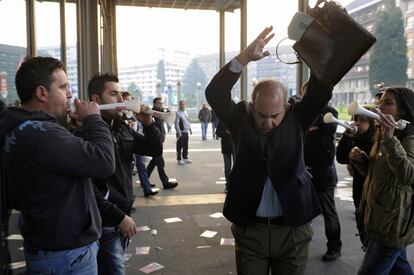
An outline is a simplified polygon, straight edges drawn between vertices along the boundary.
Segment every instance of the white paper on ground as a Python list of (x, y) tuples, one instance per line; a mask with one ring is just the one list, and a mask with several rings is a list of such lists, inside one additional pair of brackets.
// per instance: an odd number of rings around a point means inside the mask
[(155, 262), (152, 263), (147, 265), (139, 269), (141, 271), (147, 274), (161, 269), (165, 267)]
[(160, 190), (160, 188), (151, 188), (152, 192), (159, 192)]
[(25, 267), (26, 265), (25, 261), (19, 261), (21, 262), (16, 262), (8, 264), (8, 269), (17, 269)]
[(212, 247), (209, 245), (205, 245), (207, 246), (198, 246), (195, 248), (201, 249), (208, 248)]
[(208, 216), (211, 216), (209, 217), (215, 218), (219, 218), (224, 217), (222, 213), (221, 212), (217, 212)]
[(22, 235), (18, 234), (12, 234), (5, 238), (7, 240), (23, 240), (23, 239)]
[(222, 181), (227, 179), (225, 177), (222, 177), (218, 178)]
[(226, 181), (217, 181), (214, 183), (219, 184), (223, 185), (226, 184)]
[(225, 246), (234, 246), (234, 238), (221, 238), (220, 245)]
[(145, 225), (146, 226), (140, 226), (136, 228), (136, 230), (137, 232), (142, 231), (148, 231), (151, 229), (149, 227)]
[(203, 232), (200, 236), (201, 237), (211, 238), (215, 236), (217, 233), (216, 231), (211, 231), (207, 230)]
[(150, 246), (145, 246), (143, 247), (136, 247), (135, 252), (135, 254), (136, 256), (141, 255), (148, 255), (150, 250)]
[(174, 218), (167, 218), (163, 220), (167, 223), (181, 222), (182, 221), (181, 219), (177, 217), (172, 217)]

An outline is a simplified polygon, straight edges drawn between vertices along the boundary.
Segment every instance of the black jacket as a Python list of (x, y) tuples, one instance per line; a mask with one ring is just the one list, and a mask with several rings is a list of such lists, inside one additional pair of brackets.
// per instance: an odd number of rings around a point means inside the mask
[[(125, 215), (129, 215), (134, 201), (133, 190), (132, 186), (133, 154), (145, 155), (154, 157), (160, 155), (162, 151), (162, 145), (159, 130), (155, 127), (154, 123), (148, 126), (144, 126), (144, 131), (145, 137), (133, 131), (131, 127), (123, 122), (112, 120), (114, 121), (107, 121), (108, 125), (111, 125), (111, 132), (114, 141), (115, 163), (115, 173), (107, 177), (96, 177), (92, 180), (95, 186), (95, 193), (102, 219), (102, 226), (107, 227), (117, 226), (121, 222)], [(81, 128), (74, 132), (75, 134), (89, 140), (88, 132)], [(108, 201), (104, 198), (109, 189), (109, 196)]]
[(311, 127), (315, 127), (315, 130), (309, 130), (306, 135), (304, 148), (305, 164), (311, 167), (324, 167), (332, 165), (334, 163), (335, 155), (335, 140), (337, 125), (336, 123), (324, 123), (323, 120), (324, 115), (329, 112), (336, 118), (338, 117), (338, 113), (332, 106), (326, 105), (323, 109), (314, 122)]
[(305, 168), (303, 156), (304, 133), (332, 96), (332, 89), (323, 86), (311, 75), (308, 92), (299, 103), (292, 102), (292, 106), (286, 114), (284, 119), (280, 125), (272, 131), (270, 135), (263, 135), (256, 130), (253, 117), (248, 104), (243, 101), (237, 104), (231, 100), (231, 89), (238, 79), (240, 74), (230, 72), (228, 63), (214, 77), (206, 89), (206, 97), (212, 108), (216, 113), (220, 121), (224, 123), (231, 132), (235, 149), (235, 162), (229, 177), (229, 184), (223, 212), (224, 216), (232, 222), (241, 226), (247, 226), (254, 217), (260, 202), (266, 178), (270, 178), (280, 200), (284, 217), (286, 223), (295, 226), (301, 225), (310, 221), (320, 213), (317, 196), (311, 182), (311, 178)]
[(0, 136), (6, 167), (5, 172), (8, 192), (9, 206), (21, 211), (23, 219), (21, 231), (27, 245), (33, 248), (48, 250), (62, 250), (80, 247), (91, 243), (99, 239), (101, 232), (101, 221), (90, 177), (106, 177), (114, 172), (114, 154), (112, 141), (108, 127), (99, 115), (91, 115), (84, 120), (84, 127), (91, 137), (89, 142), (75, 136), (58, 124), (53, 117), (44, 112), (36, 111), (30, 111), (19, 108), (9, 108), (0, 113)]
[[(373, 140), (374, 130), (370, 128), (368, 131), (362, 134), (355, 137), (350, 137), (344, 134), (339, 141), (336, 151), (337, 162), (343, 164), (350, 164), (349, 158), (349, 154), (352, 148), (356, 146), (358, 147), (368, 155), (370, 154), (371, 149), (373, 145)], [(358, 208), (362, 196), (364, 181), (365, 183), (365, 176), (360, 173), (353, 165), (351, 165), (353, 180), (353, 195), (354, 205)]]
[(154, 118), (154, 122), (155, 126), (160, 132), (160, 139), (162, 143), (165, 141), (165, 134), (166, 136), (164, 125), (164, 121), (158, 118)]
[(233, 154), (233, 144), (231, 135), (228, 131), (224, 124), (219, 121), (218, 122), (217, 128), (216, 130), (216, 134), (221, 140), (221, 152), (224, 154)]

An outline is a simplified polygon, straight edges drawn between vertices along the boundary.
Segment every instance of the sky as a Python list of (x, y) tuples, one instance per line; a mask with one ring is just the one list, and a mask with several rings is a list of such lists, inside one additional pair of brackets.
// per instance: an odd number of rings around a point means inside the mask
[[(152, 63), (156, 61), (159, 48), (175, 49), (189, 52), (192, 57), (219, 52), (219, 13), (212, 11), (127, 7), (117, 7), (117, 45), (118, 63), (119, 67)], [(273, 25), (275, 37), (269, 42), (269, 46), (275, 46), (279, 40), (287, 36), (287, 27), (297, 8), (297, 0), (247, 0), (247, 40), (249, 44), (266, 26)], [(1, 28), (0, 43), (26, 47), (25, 0), (0, 0), (0, 26), (7, 26)], [(38, 47), (53, 46), (59, 45), (59, 22), (55, 20), (59, 15), (59, 8), (58, 3), (36, 2), (36, 19), (37, 41)], [(225, 26), (226, 38), (226, 51), (238, 51), (240, 47), (240, 13), (237, 9), (234, 13), (226, 13)], [(76, 10), (75, 4), (67, 4), (66, 22), (67, 32), (67, 44), (76, 44)], [(353, 0), (340, 0), (340, 2), (344, 7)], [(310, 6), (314, 5), (317, 0), (310, 0)]]

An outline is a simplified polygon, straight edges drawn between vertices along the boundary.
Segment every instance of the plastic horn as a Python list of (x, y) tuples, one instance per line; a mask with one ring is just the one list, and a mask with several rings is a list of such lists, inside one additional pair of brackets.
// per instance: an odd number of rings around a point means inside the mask
[(146, 113), (153, 116), (154, 117), (162, 120), (169, 124), (173, 124), (175, 120), (175, 112), (162, 112), (156, 111), (149, 109), (151, 110), (146, 110), (145, 113)]
[(99, 105), (99, 109), (102, 110), (110, 110), (115, 109), (120, 111), (125, 110), (129, 110), (139, 114), (140, 110), (140, 100), (138, 99), (133, 99), (135, 100), (128, 101), (124, 101), (119, 103), (115, 103), (105, 104)]
[(328, 124), (329, 123), (335, 123), (344, 127), (348, 129), (353, 133), (355, 133), (357, 132), (357, 128), (355, 127), (350, 126), (350, 125), (335, 118), (332, 113), (329, 112), (325, 114), (323, 118), (323, 121)]
[[(351, 115), (359, 115), (364, 116), (375, 119), (379, 120), (380, 118), (381, 117), (377, 114), (364, 108), (357, 103), (359, 102), (353, 101), (348, 107), (348, 114)], [(396, 122), (396, 129), (402, 130), (411, 122), (401, 119)]]

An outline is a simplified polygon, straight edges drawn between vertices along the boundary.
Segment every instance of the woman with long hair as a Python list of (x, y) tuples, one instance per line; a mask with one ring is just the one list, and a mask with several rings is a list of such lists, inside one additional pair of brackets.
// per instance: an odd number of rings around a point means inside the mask
[[(379, 104), (379, 131), (369, 156), (367, 174), (363, 189), (363, 193), (360, 205), (360, 210), (364, 220), (365, 230), (369, 239), (363, 262), (358, 274), (414, 274), (407, 259), (406, 247), (414, 241), (414, 221), (413, 217), (414, 211), (412, 202), (414, 178), (414, 92), (407, 88), (387, 88), (381, 98)], [(350, 159), (356, 163), (362, 164), (364, 158), (360, 149), (354, 148), (350, 154)], [(403, 119), (410, 122), (404, 129), (396, 129), (396, 121)]]

